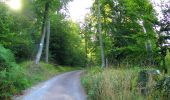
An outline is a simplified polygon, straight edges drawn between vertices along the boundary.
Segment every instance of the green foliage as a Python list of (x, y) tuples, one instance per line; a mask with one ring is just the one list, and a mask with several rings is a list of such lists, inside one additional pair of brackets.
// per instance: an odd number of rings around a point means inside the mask
[(0, 43), (4, 45), (7, 48), (11, 49), (13, 52), (16, 58), (16, 61), (20, 61), (24, 59), (28, 59), (32, 56), (29, 55), (33, 55), (33, 49), (35, 46), (34, 47), (34, 42), (35, 42), (33, 38), (34, 37), (33, 33), (34, 35), (33, 25), (34, 27), (35, 20), (31, 15), (32, 13), (29, 7), (25, 7), (21, 12), (14, 12), (9, 9), (6, 5), (1, 3), (0, 10), (1, 13), (0, 18), (0, 26), (2, 26), (0, 29)]
[(0, 92), (1, 92), (0, 96), (1, 100), (3, 97), (4, 99), (10, 96), (12, 95), (10, 94), (15, 94), (26, 88), (28, 84), (27, 85), (27, 80), (26, 80), (24, 72), (23, 74), (23, 69), (18, 66), (15, 62), (14, 56), (9, 49), (5, 49), (1, 44), (0, 47)]
[(72, 66), (83, 66), (84, 64), (84, 48), (82, 44), (81, 38), (79, 34), (80, 29), (77, 24), (74, 23), (70, 21), (66, 21), (62, 20), (63, 18), (63, 16), (61, 15), (56, 15), (56, 14), (50, 19), (52, 19), (51, 26), (51, 34), (52, 32), (50, 39), (50, 50), (52, 59), (58, 64)]
[[(60, 14), (59, 10), (65, 6), (70, 0), (47, 0), (43, 1), (39, 0), (33, 1), (24, 0), (22, 1), (23, 5), (22, 10), (18, 12), (15, 12), (11, 10), (4, 4), (0, 3), (0, 13), (1, 11), (0, 18), (0, 30), (0, 43), (4, 45), (4, 47), (8, 48), (14, 53), (17, 62), (21, 62), (25, 60), (35, 59), (35, 54), (37, 51), (38, 46), (36, 45), (39, 43), (39, 39), (41, 31), (43, 17), (45, 4), (49, 1), (49, 16), (53, 18), (51, 18), (52, 25), (51, 23), (52, 28), (51, 31), (52, 35), (51, 37), (51, 41), (55, 41), (56, 42), (51, 42), (50, 46), (51, 54), (51, 59), (53, 59), (56, 63), (64, 65), (72, 65), (70, 66), (81, 65), (81, 67), (84, 63), (84, 59), (83, 48), (78, 46), (81, 45), (81, 39), (79, 35), (80, 27), (79, 29), (78, 25), (70, 21), (65, 21), (65, 16), (61, 14)], [(60, 46), (60, 48), (57, 47)], [(56, 52), (54, 51), (57, 50)], [(60, 55), (58, 56), (55, 55)]]
[(162, 98), (160, 99), (167, 100), (170, 98), (170, 77), (165, 77), (163, 78), (157, 83), (155, 87), (155, 92), (156, 90), (157, 94), (156, 93), (153, 95), (160, 97), (161, 95)]
[[(9, 32), (9, 29), (8, 28), (12, 22), (11, 21), (10, 15), (5, 14), (8, 12), (7, 8), (4, 4), (0, 4), (0, 13), (1, 11), (0, 18), (0, 27), (1, 25), (0, 30), (1, 30), (0, 34), (4, 34)], [(2, 37), (1, 36), (1, 38), (2, 38)]]
[[(117, 65), (124, 62), (134, 65), (139, 65), (143, 66), (152, 65), (156, 65), (160, 61), (156, 62), (159, 57), (157, 53), (158, 47), (157, 49), (156, 42), (156, 34), (153, 28), (153, 25), (157, 20), (155, 13), (155, 12), (151, 3), (149, 0), (143, 0), (142, 2), (139, 0), (100, 0), (101, 6), (102, 28), (102, 32), (104, 39), (104, 44), (106, 57), (111, 65), (113, 64)], [(91, 42), (96, 45), (93, 47), (97, 48), (93, 51), (95, 54), (97, 62), (100, 62), (100, 49), (98, 49), (99, 44), (97, 32), (97, 31), (93, 29), (97, 29), (97, 17), (96, 19), (97, 11), (97, 0), (95, 0), (95, 3), (93, 4), (92, 11), (92, 15), (91, 15), (86, 18), (91, 20), (86, 20), (86, 26), (89, 26), (90, 28), (89, 30), (93, 32), (93, 33), (97, 38), (96, 42)], [(146, 30), (146, 34), (144, 31), (142, 26), (139, 21), (143, 21), (144, 27)], [(90, 36), (88, 40), (89, 41), (91, 41)], [(88, 48), (91, 49), (91, 47)]]

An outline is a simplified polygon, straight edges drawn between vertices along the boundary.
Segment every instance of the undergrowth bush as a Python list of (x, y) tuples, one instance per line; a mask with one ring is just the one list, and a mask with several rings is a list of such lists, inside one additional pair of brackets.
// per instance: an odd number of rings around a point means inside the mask
[(4, 99), (11, 98), (9, 97), (13, 94), (19, 93), (22, 90), (27, 87), (27, 79), (23, 76), (25, 76), (22, 70), (24, 70), (16, 64), (15, 59), (13, 53), (9, 50), (5, 48), (1, 45), (0, 46), (0, 99)]

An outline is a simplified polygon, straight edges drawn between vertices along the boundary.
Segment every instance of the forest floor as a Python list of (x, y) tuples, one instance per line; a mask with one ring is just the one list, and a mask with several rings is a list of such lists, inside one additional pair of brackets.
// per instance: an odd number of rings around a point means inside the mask
[(25, 91), (23, 95), (19, 97), (16, 97), (15, 100), (86, 100), (86, 95), (84, 90), (82, 86), (81, 87), (80, 77), (83, 72), (84, 71), (72, 71), (62, 74), (58, 75), (49, 80), (39, 84)]

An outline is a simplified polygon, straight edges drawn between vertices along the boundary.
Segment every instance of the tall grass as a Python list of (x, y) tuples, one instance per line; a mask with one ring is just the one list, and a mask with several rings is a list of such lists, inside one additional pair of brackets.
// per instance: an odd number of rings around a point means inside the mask
[(145, 96), (141, 95), (140, 88), (138, 88), (138, 82), (137, 84), (138, 78), (138, 73), (140, 70), (139, 68), (133, 69), (105, 69), (103, 70), (99, 68), (95, 68), (87, 71), (87, 74), (82, 77), (82, 83), (85, 88), (86, 88), (88, 96), (88, 100), (155, 100), (153, 99), (158, 98), (160, 97), (155, 97), (152, 92), (153, 92), (153, 87), (155, 84), (155, 83), (151, 78), (149, 81), (147, 87), (150, 88), (150, 94), (147, 96)]

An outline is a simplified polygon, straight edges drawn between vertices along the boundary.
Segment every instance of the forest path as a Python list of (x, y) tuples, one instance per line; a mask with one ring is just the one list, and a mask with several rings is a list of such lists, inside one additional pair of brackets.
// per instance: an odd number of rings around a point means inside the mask
[(15, 100), (86, 100), (86, 95), (84, 90), (82, 86), (81, 87), (80, 77), (83, 72), (84, 71), (71, 71), (73, 72), (69, 72), (59, 75), (58, 75), (51, 79), (36, 86), (31, 88), (31, 89), (25, 91), (24, 95), (20, 97), (15, 98)]

